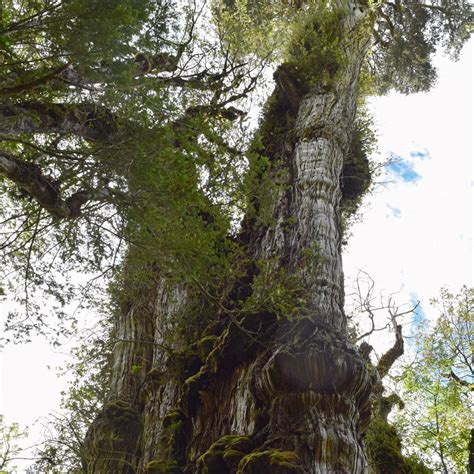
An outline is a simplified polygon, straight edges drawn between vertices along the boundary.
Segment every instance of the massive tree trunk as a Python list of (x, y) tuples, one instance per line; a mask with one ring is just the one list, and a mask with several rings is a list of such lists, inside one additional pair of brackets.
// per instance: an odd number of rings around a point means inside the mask
[[(244, 219), (241, 241), (253, 272), (247, 279), (284, 274), (294, 276), (299, 283), (300, 306), (291, 318), (269, 310), (243, 312), (234, 318), (216, 308), (213, 321), (195, 342), (185, 347), (171, 337), (174, 322), (190, 314), (198, 298), (188, 287), (159, 276), (133, 292), (139, 296), (124, 307), (117, 319), (109, 402), (88, 432), (83, 454), (84, 470), (91, 473), (154, 472), (263, 473), (267, 472), (358, 473), (368, 471), (362, 436), (370, 415), (370, 380), (363, 361), (347, 341), (343, 299), (343, 279), (340, 245), (340, 180), (344, 159), (348, 155), (354, 127), (358, 78), (369, 43), (371, 27), (368, 11), (341, 0), (340, 9), (329, 12), (339, 16), (338, 52), (331, 66), (314, 50), (324, 43), (312, 43), (310, 53), (323, 69), (300, 73), (298, 55), (276, 71), (277, 86), (261, 126), (266, 155), (271, 159), (266, 175), (282, 182), (254, 199), (254, 212)], [(317, 36), (328, 31), (320, 17), (307, 19)], [(241, 300), (245, 292), (238, 288), (234, 292)], [(253, 284), (253, 295), (264, 290)]]

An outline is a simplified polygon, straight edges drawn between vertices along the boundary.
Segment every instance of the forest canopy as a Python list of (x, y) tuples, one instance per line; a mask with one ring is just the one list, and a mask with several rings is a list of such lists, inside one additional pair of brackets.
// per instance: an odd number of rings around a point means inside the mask
[[(224, 236), (235, 233), (241, 217), (252, 201), (249, 180), (242, 177), (255, 147), (245, 118), (256, 99), (276, 61), (285, 61), (278, 74), (281, 82), (302, 54), (309, 70), (327, 70), (337, 58), (329, 46), (315, 59), (303, 53), (311, 41), (320, 41), (302, 20), (309, 10), (322, 8), (319, 1), (297, 2), (215, 2), (57, 1), (4, 2), (1, 11), (1, 150), (3, 291), (21, 304), (20, 325), (12, 312), (6, 326), (27, 339), (31, 330), (43, 331), (45, 319), (41, 312), (43, 296), (50, 295), (59, 301), (54, 310), (61, 320), (69, 318), (61, 308), (77, 295), (78, 285), (70, 276), (78, 272), (94, 276), (115, 274), (126, 245), (140, 241), (136, 253), (153, 254), (171, 272), (189, 272), (192, 278), (208, 281), (223, 271), (222, 246), (233, 246)], [(468, 2), (395, 2), (374, 4), (374, 39), (365, 69), (366, 93), (385, 92), (392, 87), (405, 93), (428, 89), (436, 78), (430, 60), (439, 44), (455, 57), (469, 35), (472, 16)], [(355, 182), (354, 198), (366, 189), (369, 181), (366, 160), (347, 164), (364, 178)], [(365, 133), (356, 137), (356, 153), (366, 154), (374, 143), (367, 121), (360, 121)], [(82, 282), (82, 293), (93, 295), (92, 286)], [(301, 51), (287, 47), (293, 41)], [(331, 34), (337, 34), (337, 21)]]

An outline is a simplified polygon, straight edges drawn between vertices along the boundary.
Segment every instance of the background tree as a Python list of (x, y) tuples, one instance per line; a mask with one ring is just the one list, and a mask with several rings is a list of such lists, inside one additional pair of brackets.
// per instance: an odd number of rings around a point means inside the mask
[[(393, 21), (402, 32), (411, 17), (397, 14), (401, 5), (384, 2), (278, 2), (263, 15), (249, 15), (251, 2), (224, 2), (215, 13), (216, 37), (203, 28), (207, 10), (172, 2), (12, 2), (1, 13), (7, 40), (3, 47), (9, 80), (0, 119), (3, 148), (0, 162), (6, 190), (17, 203), (3, 221), (13, 225), (3, 245), (14, 267), (23, 269), (22, 297), (29, 320), (17, 326), (21, 333), (44, 328), (39, 312), (32, 312), (31, 286), (39, 287), (57, 259), (104, 273), (121, 255), (114, 238), (102, 239), (105, 232), (128, 244), (113, 289), (110, 377), (104, 406), (91, 426), (80, 451), (85, 472), (364, 472), (367, 466), (362, 437), (369, 420), (371, 384), (365, 363), (347, 338), (341, 257), (341, 197), (357, 199), (359, 193), (349, 186), (368, 182), (368, 166), (356, 114), (374, 32), (383, 39), (374, 46), (376, 80), (396, 52), (405, 51), (396, 84), (410, 84), (409, 91), (427, 88), (433, 75), (407, 74), (420, 62), (428, 71), (431, 47), (408, 57), (408, 42), (399, 41), (397, 49), (388, 48), (398, 37)], [(271, 43), (276, 11), (288, 11), (289, 20), (279, 40), (280, 66), (275, 70), (275, 89), (268, 101), (258, 130), (243, 159), (230, 125), (243, 115), (232, 103), (249, 95), (269, 51), (245, 36), (255, 34), (252, 22), (241, 29), (243, 44), (258, 45), (256, 52), (236, 49), (225, 18), (257, 21)], [(428, 17), (421, 1), (407, 4), (418, 21), (414, 41), (458, 47), (466, 38), (466, 25), (471, 16), (467, 2), (455, 2), (463, 13), (456, 22), (443, 2), (431, 2)], [(48, 287), (66, 305), (68, 292), (61, 278), (47, 281)], [(449, 22), (448, 35), (434, 35), (431, 26), (441, 18)], [(361, 170), (360, 180), (344, 171), (344, 163)], [(105, 26), (100, 14), (112, 19)]]
[(0, 414), (0, 472), (6, 474), (10, 469), (14, 469), (13, 462), (21, 457), (20, 453), (22, 450), (19, 446), (19, 441), (27, 435), (27, 431), (22, 431), (17, 423), (13, 423), (8, 425), (4, 422), (4, 417)]
[(401, 428), (409, 450), (421, 453), (427, 465), (439, 472), (472, 472), (473, 468), (472, 428), (473, 410), (472, 395), (474, 376), (472, 360), (474, 339), (473, 325), (474, 293), (473, 288), (463, 287), (458, 294), (451, 293), (446, 289), (442, 289), (439, 299), (433, 300), (433, 305), (439, 310), (439, 317), (435, 325), (431, 328), (418, 327), (414, 341), (417, 354), (415, 361), (407, 367), (403, 377), (405, 390), (403, 397), (406, 401), (406, 407), (399, 415), (397, 423)]
[[(375, 282), (366, 272), (360, 271), (354, 283), (354, 288), (349, 294), (348, 310), (349, 331), (350, 337), (358, 347), (359, 352), (366, 362), (372, 381), (372, 416), (365, 438), (369, 467), (369, 472), (383, 474), (414, 473), (427, 474), (434, 472), (422, 462), (419, 451), (413, 449), (407, 457), (405, 447), (409, 441), (404, 439), (399, 428), (389, 416), (395, 406), (403, 411), (405, 405), (404, 398), (397, 389), (400, 369), (400, 361), (405, 352), (405, 341), (402, 328), (410, 323), (410, 318), (415, 314), (420, 302), (413, 305), (397, 305), (395, 292), (387, 295), (375, 293)], [(388, 349), (384, 347), (384, 351), (379, 355), (370, 343), (371, 337), (380, 334), (385, 334), (384, 340), (388, 340), (389, 332), (393, 333), (393, 344)]]
[(109, 341), (111, 319), (104, 318), (93, 331), (83, 332), (82, 344), (74, 351), (73, 360), (65, 367), (61, 369), (59, 375), (69, 379), (68, 388), (61, 393), (62, 397), (61, 406), (43, 422), (44, 428), (43, 441), (34, 454), (35, 462), (31, 469), (32, 472), (59, 472), (78, 473), (82, 472), (81, 457), (85, 435), (89, 426), (98, 415), (106, 399), (107, 391), (107, 381), (110, 376), (110, 366), (111, 347)]

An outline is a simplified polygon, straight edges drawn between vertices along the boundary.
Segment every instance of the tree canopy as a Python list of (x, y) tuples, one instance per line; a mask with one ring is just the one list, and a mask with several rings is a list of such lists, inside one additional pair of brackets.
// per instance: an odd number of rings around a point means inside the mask
[[(249, 97), (266, 65), (283, 60), (287, 71), (295, 66), (302, 81), (305, 68), (318, 68), (326, 75), (337, 48), (337, 20), (325, 34), (335, 45), (325, 44), (317, 58), (304, 55), (311, 42), (322, 40), (304, 20), (309, 10), (337, 9), (339, 4), (324, 6), (319, 0), (296, 2), (252, 2), (237, 0), (230, 2), (155, 2), (124, 0), (111, 2), (27, 0), (19, 2), (4, 2), (1, 11), (0, 170), (2, 193), (2, 219), (3, 291), (23, 304), (27, 317), (19, 326), (12, 312), (6, 326), (27, 338), (32, 329), (45, 330), (41, 296), (53, 295), (59, 303), (54, 310), (64, 319), (68, 318), (62, 309), (76, 294), (73, 273), (111, 274), (130, 242), (149, 262), (154, 259), (171, 272), (188, 272), (193, 279), (210, 281), (230, 265), (222, 261), (223, 247), (234, 246), (226, 237), (238, 228), (239, 217), (252, 201), (252, 187), (242, 177), (250, 156), (244, 157), (250, 141), (243, 121)], [(371, 91), (394, 89), (409, 92), (428, 89), (436, 77), (430, 59), (440, 44), (455, 56), (468, 36), (472, 17), (468, 1), (382, 2), (372, 5), (374, 41), (366, 66)], [(83, 293), (92, 295), (91, 286), (83, 282)], [(308, 64), (291, 65), (295, 58)]]
[[(212, 268), (216, 242), (229, 231), (240, 201), (235, 195), (242, 171), (242, 155), (234, 143), (241, 138), (228, 136), (230, 123), (243, 115), (232, 103), (248, 94), (254, 88), (262, 62), (237, 63), (219, 42), (217, 33), (207, 40), (205, 5), (141, 2), (9, 2), (2, 8), (2, 102), (0, 114), (3, 234), (1, 247), (4, 259), (2, 271), (9, 286), (3, 289), (23, 303), (28, 318), (18, 327), (12, 318), (6, 327), (19, 329), (18, 334), (28, 337), (31, 329), (42, 330), (41, 295), (52, 295), (59, 300), (58, 313), (65, 317), (60, 307), (67, 304), (73, 295), (70, 277), (75, 270), (95, 275), (110, 272), (121, 258), (124, 243), (139, 243), (148, 261), (159, 259), (161, 266), (183, 267), (173, 264), (177, 257), (196, 273)], [(91, 286), (86, 286), (83, 292), (91, 294)]]

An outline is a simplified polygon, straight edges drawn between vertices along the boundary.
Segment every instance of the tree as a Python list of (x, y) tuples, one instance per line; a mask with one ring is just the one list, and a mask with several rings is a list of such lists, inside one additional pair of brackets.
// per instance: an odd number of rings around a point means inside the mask
[(426, 463), (438, 472), (472, 472), (474, 467), (472, 423), (473, 415), (472, 394), (474, 373), (472, 361), (474, 340), (473, 327), (474, 290), (464, 286), (458, 294), (451, 293), (446, 289), (442, 289), (440, 298), (432, 301), (441, 314), (432, 329), (418, 328), (415, 341), (417, 352), (417, 359), (407, 367), (404, 380), (407, 404), (404, 411), (400, 413), (398, 423), (403, 431), (403, 435), (411, 449), (423, 453)]
[[(262, 61), (245, 65), (233, 61), (217, 43), (205, 43), (198, 38), (195, 25), (202, 13), (191, 5), (180, 8), (167, 1), (161, 3), (136, 1), (92, 2), (77, 1), (57, 2), (47, 0), (38, 2), (10, 2), (2, 10), (2, 82), (1, 135), (2, 145), (0, 162), (3, 193), (3, 274), (26, 311), (18, 325), (12, 313), (6, 329), (20, 328), (15, 335), (27, 339), (31, 331), (47, 331), (42, 294), (57, 297), (55, 333), (63, 320), (65, 330), (70, 329), (67, 312), (62, 309), (77, 295), (68, 277), (73, 269), (94, 275), (112, 273), (121, 257), (124, 242), (140, 240), (142, 248), (153, 242), (149, 250), (162, 262), (184, 245), (183, 236), (200, 233), (200, 240), (193, 237), (194, 251), (209, 255), (215, 235), (204, 238), (203, 233), (220, 233), (219, 227), (228, 228), (228, 216), (234, 208), (230, 195), (233, 186), (229, 179), (231, 158), (237, 166), (241, 158), (224, 138), (231, 122), (239, 117), (240, 111), (230, 104), (252, 91)], [(213, 225), (201, 226), (203, 212), (213, 219)], [(212, 208), (210, 200), (219, 185), (219, 202)], [(207, 181), (200, 182), (196, 169), (207, 173)], [(88, 298), (94, 286), (89, 284), (82, 290)], [(181, 220), (187, 231), (169, 223)], [(170, 216), (170, 221), (162, 222), (161, 211)], [(150, 200), (157, 203), (153, 211), (146, 205)], [(197, 259), (188, 253), (185, 258), (190, 262)], [(140, 181), (140, 189), (134, 189), (134, 180)], [(66, 24), (67, 28), (58, 30), (57, 24)], [(100, 19), (105, 16), (109, 19), (106, 25)]]
[[(15, 224), (4, 245), (14, 262), (23, 263), (25, 305), (31, 309), (30, 285), (39, 284), (56, 258), (48, 250), (68, 248), (63, 258), (95, 270), (116, 269), (116, 240), (101, 238), (104, 230), (126, 243), (121, 269), (114, 274), (110, 377), (105, 404), (90, 428), (80, 451), (85, 472), (365, 472), (367, 465), (362, 436), (370, 420), (371, 381), (364, 361), (347, 338), (340, 246), (342, 225), (370, 180), (364, 124), (356, 119), (359, 95), (371, 73), (376, 87), (387, 88), (391, 63), (397, 68), (396, 83), (406, 92), (426, 89), (434, 78), (428, 59), (441, 40), (456, 52), (468, 36), (466, 27), (471, 17), (469, 3), (459, 0), (454, 11), (442, 2), (271, 2), (225, 1), (212, 11), (217, 37), (201, 32), (202, 18), (211, 18), (210, 10), (180, 7), (172, 2), (77, 2), (38, 2), (32, 15), (23, 3), (13, 2), (2, 16), (7, 32), (14, 32), (4, 47), (11, 78), (4, 92), (10, 101), (1, 110), (0, 127), (4, 143), (0, 162), (7, 189), (18, 204), (6, 220)], [(244, 156), (232, 127), (242, 115), (242, 102), (257, 84), (257, 77), (276, 42), (281, 65), (275, 70), (275, 89), (266, 104), (260, 125)], [(64, 282), (55, 278), (48, 286), (66, 303)], [(37, 66), (15, 69), (31, 55)], [(280, 18), (290, 18), (283, 29), (274, 27)], [(246, 49), (236, 48), (236, 29)], [(265, 34), (255, 41), (256, 25)], [(98, 20), (105, 12), (111, 23)], [(32, 257), (51, 254), (53, 260)], [(419, 55), (407, 54), (414, 46)], [(35, 326), (19, 326), (23, 332)]]

